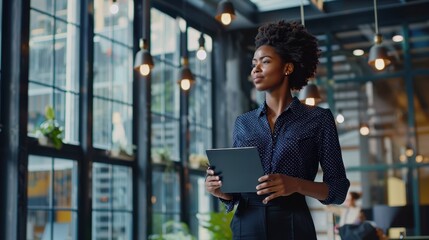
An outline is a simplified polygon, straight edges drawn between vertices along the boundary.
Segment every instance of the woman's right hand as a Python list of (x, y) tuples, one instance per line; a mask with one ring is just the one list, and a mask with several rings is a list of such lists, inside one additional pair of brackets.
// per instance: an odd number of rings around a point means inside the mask
[(215, 174), (214, 170), (210, 168), (209, 167), (206, 171), (205, 187), (207, 192), (211, 193), (213, 196), (224, 199), (225, 200), (232, 200), (232, 196), (228, 194), (223, 193), (220, 189), (220, 188), (222, 185), (222, 183), (219, 176)]

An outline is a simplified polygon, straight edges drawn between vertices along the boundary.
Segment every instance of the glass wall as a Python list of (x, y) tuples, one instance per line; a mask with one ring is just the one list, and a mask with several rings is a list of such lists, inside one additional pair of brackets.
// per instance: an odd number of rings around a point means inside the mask
[[(212, 107), (211, 103), (212, 89), (211, 55), (212, 47), (212, 40), (209, 35), (204, 35), (207, 56), (203, 61), (196, 58), (201, 32), (191, 27), (187, 27), (185, 21), (180, 18), (174, 18), (155, 9), (151, 9), (151, 53), (155, 60), (155, 67), (152, 73), (152, 160), (155, 165), (153, 176), (153, 231), (155, 235), (163, 232), (168, 224), (183, 222), (181, 208), (181, 188), (180, 184), (183, 168), (183, 161), (189, 161), (188, 167), (193, 168), (189, 176), (192, 183), (189, 189), (190, 196), (189, 209), (191, 234), (200, 239), (207, 238), (208, 234), (199, 224), (196, 213), (206, 213), (213, 209), (212, 198), (205, 192), (204, 185), (205, 168), (207, 163), (205, 149), (212, 147)], [(187, 48), (190, 68), (195, 78), (195, 83), (191, 87), (189, 94), (188, 115), (190, 138), (189, 154), (188, 159), (181, 159), (181, 131), (180, 108), (181, 104), (180, 89), (178, 83), (181, 57), (180, 46), (180, 35), (186, 32)]]

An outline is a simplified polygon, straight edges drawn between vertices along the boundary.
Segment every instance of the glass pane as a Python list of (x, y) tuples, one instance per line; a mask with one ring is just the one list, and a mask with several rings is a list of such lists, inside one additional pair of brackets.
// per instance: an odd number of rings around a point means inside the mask
[(172, 160), (177, 161), (180, 159), (179, 152), (179, 120), (153, 114), (152, 117), (152, 134), (151, 139), (152, 149), (152, 153), (155, 154), (160, 151), (164, 152), (168, 152), (168, 153)]
[(160, 58), (170, 62), (177, 63), (180, 57), (178, 49), (180, 49), (178, 40), (179, 32), (180, 31), (175, 20), (171, 17), (151, 7), (151, 37), (150, 41), (151, 47), (151, 52), (152, 56)]
[(197, 239), (209, 239), (209, 232), (203, 227), (199, 223), (197, 216), (198, 213), (208, 213), (213, 211), (213, 198), (205, 189), (205, 176), (190, 175), (190, 181), (191, 185), (190, 192), (190, 212), (191, 220), (190, 227), (193, 236), (198, 236)]
[(191, 91), (189, 102), (189, 114), (190, 122), (200, 124), (207, 127), (212, 127), (212, 112), (211, 114), (212, 106), (211, 101), (212, 97), (211, 93), (212, 89), (211, 86), (211, 82), (206, 81), (199, 79), (198, 83), (194, 85)]
[(112, 140), (111, 138), (112, 144), (111, 153), (113, 156), (117, 156), (130, 157), (134, 155), (134, 151), (132, 143), (133, 132), (132, 131), (132, 123), (133, 119), (132, 112), (132, 106), (125, 106), (127, 105), (113, 103), (112, 126)]
[(50, 215), (49, 217), (50, 213), (49, 211), (41, 211), (29, 210), (27, 214), (27, 239), (38, 240), (45, 240), (45, 239), (49, 240), (53, 239), (52, 237), (52, 233), (48, 227), (47, 226), (49, 223)]
[(29, 80), (51, 85), (53, 84), (53, 66), (54, 61), (53, 56), (54, 56), (53, 51), (54, 47), (53, 42), (53, 35), (54, 31), (53, 26), (53, 20), (49, 17), (38, 12), (31, 11), (30, 18), (30, 37), (29, 44), (30, 48), (29, 59)]
[(111, 137), (112, 115), (109, 110), (111, 107), (112, 103), (108, 101), (102, 99), (94, 98), (93, 105), (94, 103), (93, 114), (94, 119), (93, 124), (93, 142), (95, 147), (103, 148), (108, 149), (111, 147)]
[[(67, 239), (77, 239), (77, 215), (75, 212), (69, 211), (55, 211), (54, 214), (53, 228), (52, 235), (52, 240)], [(50, 225), (49, 223), (46, 227), (45, 231), (50, 230)]]
[(207, 167), (207, 160), (205, 150), (211, 148), (212, 148), (212, 130), (210, 129), (205, 128), (198, 125), (190, 125), (190, 130), (191, 134), (190, 141), (190, 162), (192, 168), (193, 164), (192, 161), (194, 160), (191, 158), (197, 158), (198, 162), (199, 168), (206, 169)]
[(170, 116), (178, 117), (180, 113), (180, 96), (179, 87), (177, 83), (178, 75), (178, 68), (165, 64), (161, 63), (159, 67), (156, 67), (152, 73), (152, 86), (151, 84), (152, 90), (152, 112), (154, 112), (162, 114), (166, 114)]
[(93, 168), (93, 182), (92, 191), (93, 201), (92, 206), (93, 204), (93, 209), (107, 209), (111, 208), (112, 201), (111, 197), (112, 193), (112, 181), (111, 183), (112, 175), (112, 170), (111, 165), (98, 163), (94, 163)]
[(153, 174), (153, 197), (152, 195), (153, 209), (154, 213), (175, 214), (180, 214), (180, 194), (179, 177), (176, 172), (162, 172), (154, 171)]
[(158, 238), (162, 235), (165, 235), (166, 231), (164, 226), (168, 223), (172, 221), (176, 222), (180, 222), (180, 214), (167, 214), (153, 213), (153, 217), (152, 219), (153, 223), (153, 227), (152, 232), (155, 233), (148, 238), (151, 239), (160, 239)]
[(52, 106), (53, 94), (53, 88), (43, 86), (36, 83), (29, 83), (28, 117), (28, 131), (29, 135), (34, 135), (37, 127), (39, 127), (42, 122), (46, 120), (45, 117), (45, 106)]
[[(73, 161), (63, 160), (56, 159), (54, 163), (54, 206), (61, 208), (77, 208), (77, 184), (78, 180), (77, 171), (77, 162)], [(67, 219), (71, 219), (71, 212), (67, 212), (63, 215), (67, 215)], [(62, 216), (62, 212), (58, 212), (61, 214), (58, 214)]]
[(117, 209), (132, 211), (132, 169), (128, 167), (117, 166), (106, 164), (98, 163), (94, 163), (93, 172), (93, 209)]
[(112, 239), (112, 221), (111, 219), (112, 213), (108, 211), (93, 211), (92, 214), (92, 239)]
[(112, 67), (112, 43), (106, 39), (96, 36), (94, 38), (94, 96), (102, 97), (107, 98), (111, 98), (113, 70)]
[(51, 207), (52, 193), (51, 185), (52, 177), (52, 166), (53, 162), (52, 158), (36, 156), (30, 155), (28, 162), (28, 184), (27, 188), (28, 200), (28, 207)]
[(59, 87), (65, 90), (78, 92), (79, 88), (79, 51), (75, 50), (79, 48), (79, 33), (78, 28), (71, 24), (67, 24), (60, 21), (56, 21), (55, 43), (54, 47), (55, 59), (55, 84)]
[(54, 1), (52, 0), (32, 0), (31, 3), (31, 7), (39, 10), (43, 12), (46, 12), (51, 14), (53, 13), (54, 5)]
[(133, 1), (127, 0), (121, 1), (102, 0), (98, 1), (94, 1), (95, 19), (94, 27), (94, 32), (105, 37), (111, 38), (118, 42), (124, 43), (129, 46), (132, 46), (132, 41), (133, 17)]
[(130, 213), (120, 213), (116, 212), (114, 213), (113, 214), (113, 228), (112, 239), (131, 240), (132, 238), (132, 214)]
[(110, 5), (110, 14), (112, 22), (111, 30), (112, 32), (112, 38), (116, 41), (124, 44), (128, 46), (132, 46), (133, 42), (132, 38), (133, 36), (133, 8), (133, 1), (129, 0), (123, 1), (116, 1), (118, 7), (118, 11), (116, 14), (112, 14), (112, 1), (107, 1)]
[(112, 1), (106, 0), (100, 0), (98, 1), (94, 1), (94, 15), (97, 17), (94, 17), (94, 33), (108, 37), (111, 37), (111, 28), (113, 25), (114, 18), (114, 14), (110, 12), (110, 8), (112, 4)]
[[(132, 169), (129, 167), (113, 166), (113, 177), (112, 181), (113, 188), (112, 192), (113, 204), (112, 208), (118, 210), (125, 210), (132, 211), (133, 207), (132, 206), (132, 199), (133, 191), (132, 193), (133, 188), (132, 181)], [(126, 215), (119, 215), (122, 219)], [(126, 226), (131, 226), (131, 224), (127, 224)], [(127, 223), (124, 220), (123, 223)]]
[(74, 0), (55, 0), (55, 16), (65, 21), (66, 21), (77, 24), (80, 22), (80, 1)]
[(113, 58), (112, 67), (113, 72), (112, 87), (111, 91), (112, 95), (112, 99), (123, 102), (132, 104), (132, 85), (133, 79), (132, 75), (133, 67), (133, 60), (131, 48), (125, 47), (114, 43), (113, 48), (112, 56)]

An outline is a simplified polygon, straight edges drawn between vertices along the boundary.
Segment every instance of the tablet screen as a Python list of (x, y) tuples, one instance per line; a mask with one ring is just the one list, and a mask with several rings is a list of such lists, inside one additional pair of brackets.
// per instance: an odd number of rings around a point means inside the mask
[(210, 149), (206, 150), (207, 155), (210, 165), (214, 170), (217, 175), (221, 176), (222, 184), (221, 191), (225, 193), (255, 192), (256, 192), (256, 187), (259, 183), (258, 178), (264, 175), (257, 147), (242, 147), (240, 148), (228, 148)]

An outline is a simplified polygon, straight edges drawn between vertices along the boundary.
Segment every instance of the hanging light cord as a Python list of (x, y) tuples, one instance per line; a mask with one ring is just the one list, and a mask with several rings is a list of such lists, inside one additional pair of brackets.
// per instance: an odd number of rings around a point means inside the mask
[(300, 12), (301, 14), (301, 23), (304, 27), (305, 26), (304, 19), (304, 13), (303, 0), (301, 0)]
[(376, 0), (374, 0), (374, 8), (375, 24), (375, 30), (376, 34), (380, 33), (378, 31), (378, 22), (377, 9), (377, 5)]

